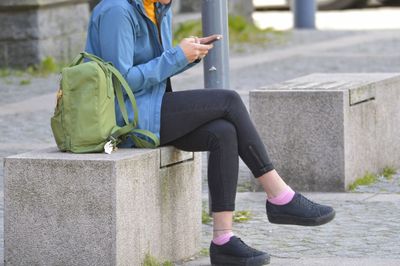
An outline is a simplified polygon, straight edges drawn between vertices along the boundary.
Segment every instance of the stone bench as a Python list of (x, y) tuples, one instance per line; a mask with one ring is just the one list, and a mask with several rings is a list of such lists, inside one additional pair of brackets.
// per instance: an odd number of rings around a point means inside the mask
[(54, 148), (31, 152), (5, 158), (5, 195), (5, 265), (141, 265), (146, 254), (150, 254), (161, 261), (186, 259), (199, 251), (201, 236), (201, 154), (178, 151), (170, 146), (157, 149), (120, 149), (111, 155), (101, 154), (81, 154), (61, 153)]
[(286, 180), (297, 189), (312, 191), (342, 191), (358, 178), (364, 176), (366, 172), (377, 173), (387, 166), (400, 168), (400, 74), (388, 74), (314, 74), (256, 90), (250, 92), (250, 103), (251, 115), (267, 147), (277, 169)]

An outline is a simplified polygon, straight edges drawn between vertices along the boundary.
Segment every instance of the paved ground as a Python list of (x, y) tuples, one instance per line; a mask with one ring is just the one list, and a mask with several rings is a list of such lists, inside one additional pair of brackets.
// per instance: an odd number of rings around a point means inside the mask
[[(235, 233), (248, 243), (261, 250), (268, 251), (271, 255), (271, 265), (386, 265), (400, 265), (400, 253), (398, 247), (400, 240), (400, 224), (397, 217), (400, 210), (400, 194), (348, 193), (305, 193), (309, 198), (334, 207), (337, 213), (333, 222), (320, 227), (306, 227), (273, 225), (268, 222), (265, 212), (265, 194), (261, 192), (238, 193), (237, 202), (237, 210), (251, 210), (252, 216), (249, 222), (235, 224)], [(205, 236), (203, 240), (203, 247), (208, 248), (212, 226), (204, 225), (203, 230)], [(191, 262), (187, 262), (183, 265), (209, 265), (209, 259), (203, 256)]]
[[(303, 228), (288, 226), (277, 226), (267, 223), (264, 211), (265, 194), (261, 193), (238, 193), (237, 204), (239, 210), (252, 210), (253, 218), (248, 222), (235, 226), (235, 232), (250, 244), (271, 253), (273, 265), (400, 265), (399, 245), (400, 241), (400, 194), (399, 174), (389, 184), (383, 185), (384, 179), (376, 185), (359, 190), (370, 193), (310, 194), (311, 198), (333, 205), (337, 210), (337, 217), (331, 224), (316, 228)], [(315, 72), (400, 72), (400, 30), (362, 31), (347, 31), (313, 31), (287, 32), (276, 37), (271, 43), (258, 47), (244, 47), (244, 52), (234, 51), (231, 61), (231, 87), (239, 92), (247, 104), (249, 90)], [(46, 78), (16, 77), (0, 77), (0, 157), (54, 145), (49, 125), (49, 121), (55, 101), (58, 77), (54, 75)], [(202, 67), (199, 66), (173, 79), (176, 90), (202, 88)], [(242, 190), (245, 186), (249, 175), (248, 171), (242, 164), (240, 179)], [(204, 225), (203, 247), (207, 249), (210, 237), (210, 226)], [(201, 257), (193, 261), (184, 265), (209, 265), (208, 258)], [(0, 229), (3, 225), (3, 201), (0, 199)], [(21, 80), (30, 79), (29, 85), (20, 85)], [(0, 183), (0, 197), (3, 197), (2, 181)], [(4, 177), (1, 163), (0, 168), (0, 179)], [(0, 241), (0, 253), (2, 257), (3, 241)], [(204, 185), (204, 198), (208, 190)], [(382, 189), (382, 186), (390, 187), (390, 190)]]

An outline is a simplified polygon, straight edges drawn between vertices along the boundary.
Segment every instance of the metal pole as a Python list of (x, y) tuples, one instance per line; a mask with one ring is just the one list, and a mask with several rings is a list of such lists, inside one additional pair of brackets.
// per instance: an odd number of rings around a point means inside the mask
[(292, 7), (294, 19), (294, 27), (298, 29), (315, 29), (315, 15), (317, 7), (316, 2), (315, 0), (293, 0), (292, 3)]
[(214, 43), (214, 48), (210, 50), (208, 54), (204, 59), (203, 68), (204, 66), (204, 84), (205, 88), (213, 88), (228, 89), (230, 88), (229, 75), (229, 40), (228, 17), (228, 5), (227, 0), (202, 0), (202, 22), (203, 36), (208, 36), (214, 34), (219, 34), (223, 35), (223, 39)]
[[(203, 61), (204, 77), (204, 88), (230, 89), (229, 74), (229, 39), (228, 16), (228, 4), (227, 0), (202, 0), (202, 24), (203, 36), (208, 36), (214, 34), (219, 34), (223, 35), (223, 39), (214, 43), (214, 47), (209, 52)], [(212, 216), (211, 205), (212, 203), (210, 193), (208, 197), (209, 201), (209, 215)]]

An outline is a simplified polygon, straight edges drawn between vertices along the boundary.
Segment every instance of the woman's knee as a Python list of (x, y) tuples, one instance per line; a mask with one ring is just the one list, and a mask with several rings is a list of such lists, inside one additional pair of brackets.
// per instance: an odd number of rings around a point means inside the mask
[(231, 102), (240, 102), (242, 101), (240, 96), (238, 92), (234, 90), (228, 89), (224, 90), (222, 90), (222, 92), (224, 96), (224, 98), (225, 98)]
[(210, 145), (212, 149), (219, 148), (222, 146), (230, 146), (237, 147), (237, 134), (235, 126), (230, 122), (226, 120), (222, 119), (219, 119), (214, 121), (209, 124), (208, 130), (211, 136), (212, 136)]
[(228, 104), (227, 106), (227, 110), (228, 114), (232, 114), (236, 113), (236, 114), (244, 112), (247, 112), (247, 110), (243, 102), (239, 93), (234, 90), (226, 90), (224, 95), (225, 99)]

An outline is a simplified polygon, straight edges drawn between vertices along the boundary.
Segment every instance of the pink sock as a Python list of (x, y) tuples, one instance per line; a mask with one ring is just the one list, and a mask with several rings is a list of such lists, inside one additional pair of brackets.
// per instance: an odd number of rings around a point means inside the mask
[(295, 194), (295, 193), (288, 185), (287, 188), (285, 190), (275, 197), (271, 198), (268, 198), (268, 201), (273, 204), (278, 205), (284, 205), (290, 202), (293, 198)]
[(213, 239), (212, 242), (217, 245), (222, 245), (228, 242), (229, 242), (230, 238), (234, 235), (232, 232), (228, 232)]

